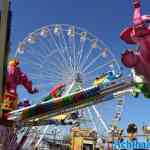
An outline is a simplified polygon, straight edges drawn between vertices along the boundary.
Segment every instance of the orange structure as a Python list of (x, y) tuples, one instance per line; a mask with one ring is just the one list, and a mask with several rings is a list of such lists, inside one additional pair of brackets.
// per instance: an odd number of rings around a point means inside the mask
[(78, 127), (74, 128), (72, 128), (71, 131), (71, 142), (72, 148), (70, 149), (75, 150), (96, 150), (97, 137), (97, 133), (96, 132), (89, 129), (81, 129)]

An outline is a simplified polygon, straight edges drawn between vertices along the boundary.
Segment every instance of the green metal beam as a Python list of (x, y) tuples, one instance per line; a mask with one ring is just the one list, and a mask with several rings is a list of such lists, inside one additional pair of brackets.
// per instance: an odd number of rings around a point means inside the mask
[[(0, 27), (0, 96), (4, 95), (3, 94), (4, 88), (5, 72), (7, 60), (8, 50), (8, 25), (9, 19), (8, 21), (9, 17), (9, 0), (2, 0), (2, 10), (1, 14)], [(3, 101), (1, 97), (0, 101), (0, 105), (1, 105)]]

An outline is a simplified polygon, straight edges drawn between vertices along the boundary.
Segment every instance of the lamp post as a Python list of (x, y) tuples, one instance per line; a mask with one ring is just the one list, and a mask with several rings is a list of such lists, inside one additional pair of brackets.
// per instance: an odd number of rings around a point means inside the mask
[[(3, 102), (4, 86), (4, 84), (6, 76), (7, 61), (10, 45), (10, 35), (11, 27), (10, 29), (11, 21), (11, 15), (10, 4), (11, 4), (9, 0), (1, 0), (2, 2), (2, 6), (0, 18), (0, 118), (2, 118), (2, 111), (1, 106)], [(7, 149), (16, 150), (17, 143), (16, 140), (17, 138), (15, 132), (14, 134), (14, 129), (0, 124), (0, 136), (1, 136), (0, 140), (0, 144), (2, 149)]]
[[(4, 89), (5, 73), (7, 64), (7, 59), (9, 48), (9, 41), (10, 35), (9, 37), (10, 31), (10, 21), (11, 13), (9, 7), (10, 9), (10, 4), (9, 0), (2, 0), (1, 19), (0, 17), (0, 107), (3, 102), (3, 98), (1, 97), (3, 97)], [(0, 116), (2, 115), (2, 112), (0, 108), (1, 115)]]

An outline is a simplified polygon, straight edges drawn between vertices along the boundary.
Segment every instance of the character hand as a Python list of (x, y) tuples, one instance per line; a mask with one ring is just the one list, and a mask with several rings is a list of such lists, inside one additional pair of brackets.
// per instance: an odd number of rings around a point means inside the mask
[(133, 0), (133, 1), (134, 8), (138, 8), (142, 5), (140, 5), (140, 0)]
[(40, 91), (36, 88), (34, 88), (31, 93), (31, 94), (35, 94), (36, 93)]

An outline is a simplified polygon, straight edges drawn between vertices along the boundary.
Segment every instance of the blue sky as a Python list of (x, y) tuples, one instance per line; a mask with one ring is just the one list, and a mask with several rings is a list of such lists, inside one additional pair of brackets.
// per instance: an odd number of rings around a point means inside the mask
[[(132, 15), (132, 0), (13, 0), (12, 3), (13, 16), (12, 19), (12, 35), (11, 39), (13, 53), (19, 41), (23, 40), (23, 39), (27, 34), (44, 25), (51, 24), (71, 24), (79, 26), (85, 28), (90, 32), (94, 34), (102, 40), (110, 47), (117, 58), (120, 62), (120, 56), (124, 49), (132, 47), (126, 44), (120, 40), (119, 35), (120, 31), (125, 27), (131, 23)], [(122, 119), (119, 126), (126, 127), (129, 122), (136, 122), (141, 126), (145, 122), (149, 122), (150, 106), (150, 100), (146, 100), (141, 96), (137, 99), (130, 97), (126, 97), (125, 107)], [(144, 13), (150, 13), (149, 5), (150, 5), (148, 0), (143, 0), (142, 3)]]

